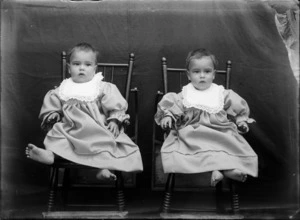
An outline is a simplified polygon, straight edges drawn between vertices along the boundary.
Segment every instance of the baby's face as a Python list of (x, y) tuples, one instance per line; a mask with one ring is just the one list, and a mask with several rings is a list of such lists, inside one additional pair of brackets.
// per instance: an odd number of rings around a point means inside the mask
[(187, 72), (188, 79), (189, 79), (194, 87), (199, 90), (204, 90), (208, 89), (211, 85), (215, 77), (215, 72), (214, 65), (212, 59), (208, 56), (197, 59), (192, 59), (189, 65), (189, 69)]
[(84, 83), (89, 81), (92, 80), (95, 74), (97, 66), (96, 61), (96, 54), (91, 51), (75, 51), (70, 58), (70, 64), (68, 65), (72, 80), (77, 83)]

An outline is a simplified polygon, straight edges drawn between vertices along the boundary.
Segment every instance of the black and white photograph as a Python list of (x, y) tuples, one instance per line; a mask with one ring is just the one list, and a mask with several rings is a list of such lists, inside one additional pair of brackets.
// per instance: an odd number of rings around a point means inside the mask
[(300, 5), (298, 0), (0, 0), (1, 16), (0, 37), (1, 65), (0, 106), (1, 124), (0, 219), (250, 219), (300, 219), (300, 162), (299, 113), (300, 109), (299, 86), (299, 11)]

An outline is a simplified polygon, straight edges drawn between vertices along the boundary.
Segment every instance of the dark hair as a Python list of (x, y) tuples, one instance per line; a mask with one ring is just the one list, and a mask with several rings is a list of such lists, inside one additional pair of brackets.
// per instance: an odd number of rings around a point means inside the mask
[(186, 67), (187, 71), (189, 69), (189, 65), (191, 61), (191, 60), (196, 59), (202, 59), (200, 58), (209, 56), (211, 58), (215, 69), (217, 69), (218, 63), (218, 62), (215, 56), (209, 51), (203, 48), (199, 48), (201, 49), (197, 49), (189, 52), (187, 57), (186, 60)]
[(78, 50), (81, 51), (85, 51), (87, 52), (92, 51), (95, 55), (95, 60), (96, 58), (95, 62), (97, 65), (98, 59), (98, 52), (94, 47), (87, 43), (83, 42), (78, 44), (68, 51), (67, 56), (67, 63), (71, 62), (70, 61), (70, 59), (74, 52)]

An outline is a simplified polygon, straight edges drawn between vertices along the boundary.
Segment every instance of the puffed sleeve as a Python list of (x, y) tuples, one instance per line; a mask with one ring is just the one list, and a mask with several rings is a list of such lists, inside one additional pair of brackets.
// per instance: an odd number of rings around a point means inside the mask
[(121, 123), (125, 120), (127, 120), (131, 117), (126, 113), (127, 107), (128, 109), (128, 104), (127, 102), (118, 89), (114, 84), (109, 83), (105, 83), (103, 91), (103, 95), (100, 102), (104, 113), (106, 116), (108, 121), (112, 119), (116, 119)]
[(48, 117), (53, 113), (55, 112), (60, 114), (62, 117), (62, 105), (61, 101), (58, 96), (58, 89), (54, 89), (47, 92), (47, 93), (44, 98), (43, 104), (40, 111), (39, 118), (40, 119), (42, 120), (41, 127), (42, 129), (46, 129), (46, 130), (51, 127), (52, 127), (52, 124), (49, 124), (49, 122), (47, 122)]
[(162, 100), (158, 103), (157, 107), (157, 111), (154, 118), (157, 124), (160, 125), (161, 121), (164, 117), (169, 116), (176, 122), (183, 114), (182, 99), (180, 95), (181, 94), (172, 93), (168, 93), (163, 96)]
[(225, 93), (224, 108), (226, 111), (229, 117), (238, 125), (242, 122), (252, 123), (256, 121), (250, 117), (249, 119), (250, 111), (249, 107), (247, 103), (243, 98), (233, 91), (231, 90), (225, 90), (224, 93)]

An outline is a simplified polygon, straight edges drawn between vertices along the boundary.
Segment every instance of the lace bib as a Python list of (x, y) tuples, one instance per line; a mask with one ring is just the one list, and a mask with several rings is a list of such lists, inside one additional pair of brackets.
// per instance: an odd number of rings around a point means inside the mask
[(222, 110), (224, 106), (224, 97), (223, 93), (224, 91), (224, 87), (222, 86), (217, 85), (213, 83), (211, 85), (208, 89), (203, 91), (195, 89), (193, 85), (190, 82), (189, 84), (185, 86), (182, 88), (183, 100), (183, 105), (188, 108), (189, 108), (193, 107), (207, 112), (211, 114), (217, 113), (218, 112)]
[(77, 83), (73, 82), (71, 78), (70, 78), (63, 80), (59, 87), (59, 96), (62, 100), (67, 101), (71, 99), (76, 99), (80, 101), (84, 101), (88, 102), (93, 101), (100, 95), (100, 83), (103, 78), (101, 71), (100, 73), (96, 73), (92, 80), (89, 81), (84, 83)]

